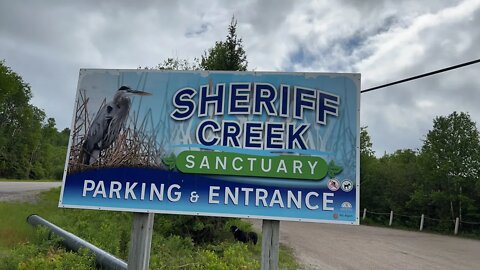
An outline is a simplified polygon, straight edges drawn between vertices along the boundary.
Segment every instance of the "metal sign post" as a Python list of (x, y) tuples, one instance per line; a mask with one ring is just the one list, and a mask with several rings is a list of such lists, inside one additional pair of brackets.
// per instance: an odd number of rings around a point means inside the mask
[(262, 270), (278, 270), (279, 248), (279, 233), (280, 221), (276, 220), (263, 220), (262, 225), (262, 236), (263, 234), (262, 242), (261, 265)]
[(154, 213), (141, 213), (135, 212), (133, 218), (133, 223), (131, 235), (131, 241), (128, 259), (128, 270), (148, 270), (149, 264), (151, 245), (153, 228), (154, 218)]

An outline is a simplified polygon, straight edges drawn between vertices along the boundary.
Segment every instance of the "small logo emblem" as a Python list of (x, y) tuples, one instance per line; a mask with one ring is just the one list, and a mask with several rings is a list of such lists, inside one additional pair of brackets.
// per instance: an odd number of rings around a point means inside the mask
[(344, 180), (341, 185), (341, 189), (346, 192), (350, 192), (353, 188), (353, 183), (349, 180)]
[(351, 209), (352, 207), (351, 203), (346, 201), (342, 203), (341, 206), (342, 208), (347, 209)]
[(333, 178), (329, 180), (327, 185), (329, 189), (329, 190), (333, 191), (337, 191), (340, 187), (339, 181), (337, 179)]
[(333, 216), (334, 219), (338, 219), (339, 216), (338, 213), (334, 213)]

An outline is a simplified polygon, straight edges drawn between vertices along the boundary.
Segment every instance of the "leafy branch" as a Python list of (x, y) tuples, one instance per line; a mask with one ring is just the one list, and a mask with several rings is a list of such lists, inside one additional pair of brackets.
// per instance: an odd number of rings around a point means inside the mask
[(337, 166), (333, 160), (331, 160), (328, 165), (328, 170), (327, 172), (330, 178), (332, 178), (341, 173), (343, 169), (341, 166)]
[(169, 170), (174, 170), (176, 167), (176, 155), (173, 153), (171, 153), (170, 156), (162, 158), (162, 162), (167, 166)]

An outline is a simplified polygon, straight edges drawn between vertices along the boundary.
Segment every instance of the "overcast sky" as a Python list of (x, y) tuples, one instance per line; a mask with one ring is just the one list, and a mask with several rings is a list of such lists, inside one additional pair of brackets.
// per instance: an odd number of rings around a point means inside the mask
[[(362, 76), (362, 89), (480, 58), (480, 0), (376, 1), (372, 0), (316, 1), (115, 1), (14, 1), (0, 0), (0, 58), (32, 86), (33, 104), (45, 110), (48, 116), (56, 118), (58, 129), (69, 127), (80, 68), (136, 68), (140, 66), (155, 66), (170, 56), (191, 60), (198, 57), (218, 40), (224, 40), (233, 14), (238, 21), (238, 34), (243, 40), (249, 63), (248, 70), (270, 71), (359, 72)], [(460, 111), (468, 112), (476, 123), (480, 121), (480, 64), (363, 94), (361, 104), (361, 126), (367, 126), (377, 155), (405, 148), (420, 149), (425, 135), (432, 127), (433, 117)]]

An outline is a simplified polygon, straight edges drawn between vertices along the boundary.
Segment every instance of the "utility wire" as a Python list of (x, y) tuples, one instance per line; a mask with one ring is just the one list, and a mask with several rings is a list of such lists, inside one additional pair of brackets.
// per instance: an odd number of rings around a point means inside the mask
[(361, 89), (361, 93), (365, 93), (368, 92), (382, 88), (398, 84), (417, 79), (429, 76), (440, 73), (459, 68), (475, 64), (480, 63), (480, 59), (479, 59), (467, 62), (457, 65), (452, 66), (434, 71), (422, 74), (404, 79), (397, 81), (378, 86), (362, 90)]

